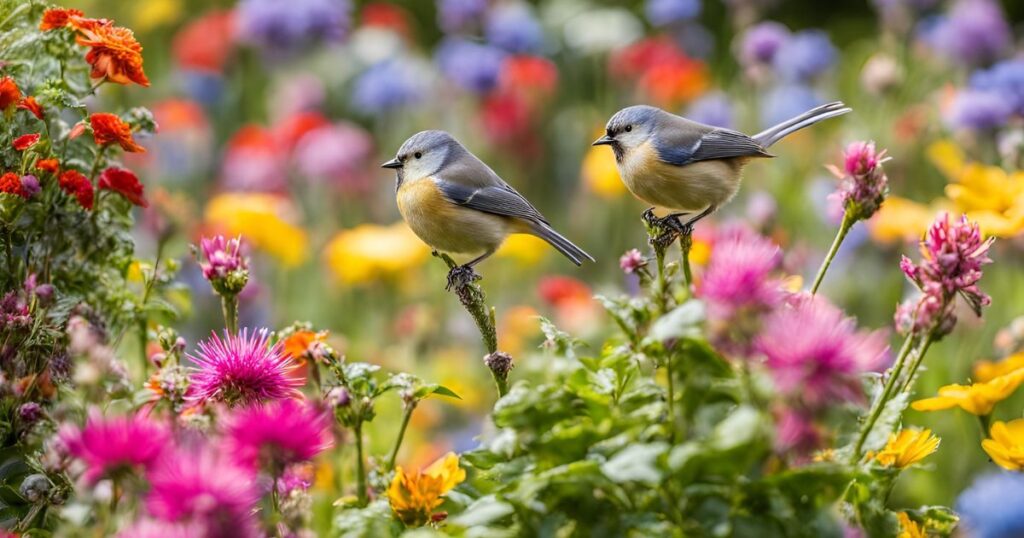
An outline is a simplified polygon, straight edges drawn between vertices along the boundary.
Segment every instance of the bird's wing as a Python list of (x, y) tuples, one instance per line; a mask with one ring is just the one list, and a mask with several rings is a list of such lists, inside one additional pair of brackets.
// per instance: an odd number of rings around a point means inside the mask
[(769, 153), (749, 136), (729, 129), (715, 128), (680, 118), (673, 118), (677, 120), (661, 127), (655, 138), (655, 146), (660, 160), (666, 163), (680, 166), (702, 161), (750, 156), (771, 157)]
[(510, 186), (506, 184), (481, 187), (467, 185), (438, 178), (437, 183), (443, 195), (453, 203), (480, 211), (506, 216), (515, 217), (531, 221), (547, 222), (534, 206)]

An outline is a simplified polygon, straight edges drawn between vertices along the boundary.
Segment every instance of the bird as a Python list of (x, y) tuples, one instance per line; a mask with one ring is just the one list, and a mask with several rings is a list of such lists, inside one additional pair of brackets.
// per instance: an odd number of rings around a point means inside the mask
[(446, 131), (428, 130), (411, 135), (399, 148), (394, 159), (384, 162), (381, 167), (396, 170), (396, 197), (398, 208), (404, 220), (418, 237), (436, 251), (478, 256), (449, 272), (449, 289), (456, 283), (479, 278), (472, 269), (496, 251), (509, 234), (529, 234), (541, 238), (579, 267), (586, 260), (594, 261), (593, 257), (556, 231), (545, 217), (524, 197)]
[[(691, 234), (694, 224), (731, 200), (739, 189), (743, 167), (754, 159), (775, 157), (767, 151), (776, 142), (797, 131), (827, 119), (851, 112), (842, 102), (836, 101), (815, 108), (751, 136), (733, 130), (702, 124), (651, 106), (639, 105), (624, 108), (613, 115), (607, 123), (605, 135), (593, 142), (594, 146), (608, 145), (612, 148), (620, 176), (630, 192), (644, 202), (672, 210), (670, 214), (660, 219), (654, 218), (653, 207), (644, 212), (645, 222), (683, 234)], [(679, 218), (700, 211), (684, 223)]]

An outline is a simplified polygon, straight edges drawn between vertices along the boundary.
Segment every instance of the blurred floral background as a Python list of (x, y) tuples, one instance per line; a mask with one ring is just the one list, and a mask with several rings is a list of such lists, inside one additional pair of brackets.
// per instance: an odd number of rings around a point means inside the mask
[[(713, 250), (713, 229), (741, 219), (784, 246), (786, 272), (811, 279), (832, 238), (843, 208), (829, 197), (837, 182), (823, 165), (841, 161), (843, 146), (854, 140), (873, 140), (893, 158), (886, 165), (892, 195), (867, 225), (854, 227), (823, 286), (827, 294), (868, 328), (889, 327), (893, 309), (912, 288), (894, 267), (942, 209), (965, 213), (996, 241), (984, 288), (994, 298), (983, 323), (965, 309), (959, 330), (935, 345), (917, 392), (926, 396), (954, 380), (970, 379), (973, 363), (1018, 353), (1024, 337), (1024, 280), (1020, 235), (1024, 227), (1024, 60), (1019, 46), (1024, 3), (992, 0), (865, 0), (861, 1), (685, 0), (610, 1), (428, 0), (381, 2), (338, 0), (96, 0), (65, 3), (131, 27), (143, 47), (150, 88), (108, 85), (97, 99), (126, 108), (134, 104), (150, 107), (159, 126), (155, 135), (135, 139), (149, 150), (124, 159), (144, 180), (149, 206), (137, 215), (137, 257), (152, 260), (158, 243), (170, 238), (164, 255), (180, 260), (185, 339), (193, 343), (221, 325), (219, 305), (188, 248), (205, 234), (245, 235), (253, 277), (240, 298), (241, 326), (283, 327), (298, 319), (330, 331), (329, 342), (349, 358), (416, 373), (458, 392), (462, 401), (424, 400), (415, 414), (399, 462), (416, 469), (447, 452), (473, 448), (494, 398), (475, 327), (444, 289), (445, 266), (402, 224), (394, 202), (394, 173), (378, 168), (410, 134), (425, 129), (447, 129), (534, 203), (561, 231), (599, 260), (578, 270), (534, 237), (516, 236), (480, 268), (489, 302), (497, 307), (500, 347), (517, 357), (513, 378), (534, 376), (545, 368), (538, 314), (595, 345), (613, 323), (591, 296), (602, 291), (636, 287), (635, 275), (623, 275), (615, 262), (622, 253), (647, 241), (638, 217), (645, 207), (624, 190), (609, 150), (590, 146), (611, 114), (626, 105), (648, 102), (699, 121), (752, 133), (824, 102), (841, 99), (855, 112), (792, 136), (773, 150), (778, 157), (750, 165), (738, 199), (698, 227), (692, 257), (697, 275)], [(908, 472), (895, 491), (893, 504), (952, 504), (977, 474), (996, 469), (980, 451), (976, 418), (958, 410), (935, 413), (910, 412), (906, 422), (933, 429), (944, 447), (928, 461), (943, 473)], [(386, 453), (398, 424), (376, 420), (366, 438), (373, 453)], [(1002, 421), (1018, 417), (1024, 398), (999, 407)], [(319, 518), (329, 518), (332, 496), (325, 494), (315, 504)]]

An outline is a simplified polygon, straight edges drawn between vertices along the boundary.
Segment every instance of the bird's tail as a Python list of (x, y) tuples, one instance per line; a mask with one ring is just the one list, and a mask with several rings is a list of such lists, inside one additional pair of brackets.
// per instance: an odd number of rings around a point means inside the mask
[(785, 121), (753, 136), (754, 140), (764, 148), (768, 148), (783, 138), (799, 130), (824, 120), (849, 113), (853, 110), (845, 105), (840, 100), (817, 107), (791, 119)]
[(545, 223), (541, 222), (531, 223), (530, 229), (530, 233), (543, 239), (578, 266), (582, 265), (583, 260), (595, 261), (592, 256), (574, 244)]

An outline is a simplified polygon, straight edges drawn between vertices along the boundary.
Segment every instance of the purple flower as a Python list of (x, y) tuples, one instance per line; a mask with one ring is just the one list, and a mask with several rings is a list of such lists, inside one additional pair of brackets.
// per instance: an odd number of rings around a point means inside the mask
[(997, 58), (1011, 47), (1012, 41), (1012, 33), (999, 4), (993, 0), (957, 0), (947, 14), (922, 22), (920, 33), (924, 41), (939, 53), (956, 62), (970, 66), (983, 64)]
[(140, 414), (105, 418), (95, 410), (90, 413), (84, 428), (66, 424), (59, 432), (59, 439), (65, 446), (70, 455), (82, 461), (86, 467), (83, 477), (87, 483), (93, 484), (101, 478), (128, 471), (135, 467), (150, 468), (163, 453), (171, 437), (164, 425), (151, 421)]
[(959, 496), (956, 503), (956, 511), (962, 518), (963, 526), (971, 538), (1014, 538), (1024, 535), (1024, 513), (1019, 509), (1024, 502), (1024, 474), (1008, 472), (1003, 472), (996, 474), (989, 474), (976, 479), (972, 485)]
[(37, 422), (44, 417), (45, 412), (41, 406), (35, 402), (27, 402), (18, 407), (18, 416), (21, 421), (27, 425), (31, 425)]
[(441, 43), (435, 54), (436, 61), (443, 73), (457, 85), (466, 90), (478, 93), (485, 93), (495, 88), (498, 84), (501, 65), (505, 58), (505, 52), (491, 46), (476, 43), (460, 38), (447, 38)]
[(230, 404), (250, 404), (294, 396), (303, 381), (292, 376), (292, 372), (297, 366), (284, 352), (281, 341), (269, 347), (267, 329), (255, 330), (250, 337), (248, 329), (243, 329), (240, 334), (233, 335), (225, 331), (225, 339), (221, 339), (215, 332), (210, 339), (199, 343), (199, 352), (189, 356), (197, 365), (191, 377), (191, 399), (202, 402), (208, 400), (224, 401)]
[(268, 470), (279, 476), (287, 466), (312, 460), (315, 456), (333, 444), (331, 429), (332, 419), (326, 411), (313, 404), (292, 399), (284, 399), (260, 405), (237, 409), (228, 419), (225, 428), (228, 450), (240, 464), (250, 468)]
[(485, 36), (490, 43), (510, 53), (519, 54), (537, 52), (543, 45), (543, 30), (527, 4), (519, 2), (498, 4), (488, 14), (485, 27)]
[(315, 478), (315, 470), (312, 464), (308, 463), (301, 463), (288, 467), (278, 481), (278, 493), (284, 498), (294, 491), (307, 491), (312, 485)]
[(773, 57), (773, 65), (778, 73), (786, 80), (797, 82), (807, 82), (826, 71), (834, 64), (838, 56), (837, 51), (824, 31), (816, 30), (806, 30), (794, 34), (787, 40), (783, 42)]
[(797, 84), (785, 84), (773, 88), (764, 95), (761, 107), (761, 116), (762, 124), (766, 127), (775, 125), (781, 122), (797, 116), (822, 103), (822, 99), (808, 86)]
[(713, 126), (720, 127), (731, 128), (734, 122), (732, 105), (728, 97), (725, 93), (718, 91), (714, 91), (706, 94), (691, 104), (688, 108), (685, 115), (691, 120)]
[(987, 70), (979, 70), (972, 74), (970, 80), (970, 87), (979, 90), (998, 94), (1011, 109), (1013, 114), (1024, 115), (1024, 60), (1014, 59), (997, 63)]
[(628, 251), (621, 256), (619, 260), (620, 268), (627, 274), (631, 274), (636, 272), (647, 263), (639, 250), (634, 248)]
[(876, 152), (874, 142), (858, 141), (849, 144), (844, 153), (844, 172), (833, 167), (833, 172), (842, 179), (838, 190), (834, 195), (841, 201), (847, 216), (855, 221), (868, 219), (880, 208), (888, 192), (887, 177), (881, 165), (886, 160), (885, 151)]
[(16, 291), (10, 291), (0, 299), (0, 329), (16, 329), (30, 326), (32, 322), (29, 307), (23, 296)]
[(21, 176), (21, 185), (28, 198), (33, 196), (41, 191), (40, 183), (34, 175), (29, 175)]
[(332, 182), (346, 190), (358, 190), (365, 187), (367, 176), (366, 171), (374, 150), (372, 137), (364, 130), (355, 124), (340, 123), (317, 129), (303, 136), (296, 147), (294, 160), (297, 167), (304, 176), (316, 181)]
[(748, 66), (759, 64), (769, 65), (773, 63), (777, 52), (791, 37), (789, 29), (782, 24), (772, 21), (767, 21), (756, 24), (745, 31), (741, 39), (739, 50), (741, 63)]
[(161, 460), (147, 476), (150, 486), (146, 501), (146, 512), (162, 521), (186, 525), (202, 530), (199, 536), (214, 537), (255, 537), (261, 535), (253, 515), (253, 510), (260, 497), (254, 472), (237, 464), (229, 454), (213, 447), (200, 445), (192, 447), (181, 448)]
[(351, 8), (349, 0), (242, 0), (237, 6), (237, 33), (241, 40), (259, 47), (270, 56), (282, 57), (324, 42), (336, 42), (343, 39), (349, 28), (349, 12)]
[(890, 357), (884, 331), (869, 332), (857, 329), (855, 320), (845, 317), (842, 311), (821, 298), (804, 296), (792, 301), (791, 305), (776, 310), (765, 320), (762, 334), (756, 338), (755, 347), (764, 356), (777, 388), (782, 394), (797, 400), (807, 408), (816, 409), (838, 401), (855, 401), (861, 398), (859, 380), (862, 373), (881, 370), (889, 363)]
[(488, 0), (437, 0), (438, 21), (439, 25), (445, 32), (458, 32), (481, 20), (488, 7)]
[(947, 121), (954, 128), (980, 130), (994, 129), (1005, 125), (1014, 112), (1013, 104), (998, 92), (986, 90), (963, 89), (957, 94), (948, 112)]
[(247, 259), (243, 255), (241, 251), (241, 237), (227, 239), (220, 234), (211, 238), (205, 237), (201, 239), (200, 248), (203, 260), (200, 264), (204, 276), (218, 294), (226, 296), (235, 296), (243, 290), (248, 281), (249, 276)]
[(353, 106), (372, 114), (378, 114), (422, 102), (426, 90), (420, 81), (422, 75), (412, 62), (400, 59), (391, 59), (374, 64), (366, 70), (355, 80), (352, 97)]
[(645, 4), (645, 13), (648, 20), (655, 26), (666, 26), (675, 23), (692, 19), (700, 15), (702, 6), (700, 0), (647, 0)]

